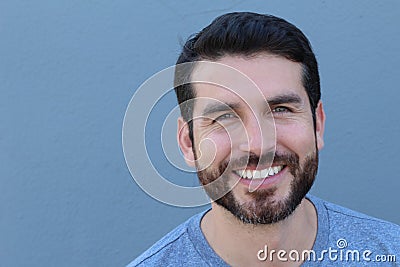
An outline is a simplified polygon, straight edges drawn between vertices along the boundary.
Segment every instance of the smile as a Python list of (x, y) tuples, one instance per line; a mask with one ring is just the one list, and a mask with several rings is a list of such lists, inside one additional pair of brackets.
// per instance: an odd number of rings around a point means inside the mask
[(273, 167), (272, 167), (260, 170), (241, 170), (233, 171), (240, 177), (246, 179), (264, 179), (277, 174), (282, 170), (284, 166), (275, 166)]

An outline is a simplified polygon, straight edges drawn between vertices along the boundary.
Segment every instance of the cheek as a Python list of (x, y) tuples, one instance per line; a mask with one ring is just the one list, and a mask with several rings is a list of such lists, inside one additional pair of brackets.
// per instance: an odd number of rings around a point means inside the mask
[(196, 151), (198, 155), (198, 162), (202, 168), (206, 168), (210, 166), (217, 166), (224, 160), (229, 157), (231, 150), (231, 144), (229, 136), (226, 131), (215, 131), (207, 134), (204, 134), (198, 137), (197, 147)]
[(301, 157), (307, 155), (315, 150), (315, 139), (314, 132), (313, 128), (308, 125), (298, 124), (294, 125), (276, 125), (277, 148), (278, 152), (280, 147), (285, 147), (283, 148), (294, 152)]

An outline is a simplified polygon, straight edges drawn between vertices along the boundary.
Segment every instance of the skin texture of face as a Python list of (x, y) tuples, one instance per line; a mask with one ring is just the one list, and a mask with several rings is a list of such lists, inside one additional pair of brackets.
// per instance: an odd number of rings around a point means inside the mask
[[(318, 152), (323, 146), (323, 134), (325, 117), (321, 101), (316, 110), (316, 123), (314, 127), (309, 100), (301, 81), (302, 65), (274, 55), (262, 54), (253, 57), (225, 56), (216, 62), (232, 67), (247, 76), (256, 86), (238, 82), (228, 89), (211, 84), (201, 83), (195, 85), (196, 95), (201, 101), (195, 101), (193, 113), (193, 144), (188, 136), (187, 124), (180, 118), (178, 141), (188, 163), (197, 168), (200, 182), (204, 185), (214, 182), (206, 191), (215, 203), (226, 209), (242, 222), (253, 224), (270, 224), (283, 220), (295, 210), (312, 186), (318, 168)], [(220, 79), (227, 81), (235, 80), (231, 73), (211, 71), (204, 76), (213, 81)], [(271, 171), (270, 166), (275, 172), (265, 179), (252, 179), (240, 177), (249, 171), (257, 177), (254, 171), (261, 173), (266, 170)], [(221, 197), (217, 196), (220, 191), (229, 192)]]

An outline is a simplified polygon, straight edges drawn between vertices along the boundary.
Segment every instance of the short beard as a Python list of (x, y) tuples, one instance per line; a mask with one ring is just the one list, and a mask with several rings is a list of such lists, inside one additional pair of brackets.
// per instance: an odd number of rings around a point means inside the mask
[[(317, 150), (308, 156), (302, 166), (300, 166), (298, 155), (293, 153), (287, 154), (276, 154), (274, 158), (274, 162), (283, 163), (293, 176), (287, 198), (277, 201), (273, 200), (276, 188), (262, 189), (258, 189), (252, 192), (245, 193), (253, 199), (244, 203), (240, 204), (231, 190), (229, 190), (229, 176), (232, 175), (232, 170), (227, 170), (228, 162), (224, 162), (217, 168), (211, 169), (209, 168), (198, 172), (199, 179), (203, 186), (215, 181), (217, 182), (215, 186), (209, 187), (205, 187), (206, 192), (214, 202), (227, 210), (243, 223), (256, 225), (261, 224), (272, 224), (283, 220), (293, 213), (293, 212), (302, 201), (313, 185), (318, 169), (318, 154)], [(254, 155), (249, 155), (248, 160), (249, 164), (260, 162), (260, 158)], [(229, 192), (221, 197), (215, 197), (220, 195), (220, 192)]]

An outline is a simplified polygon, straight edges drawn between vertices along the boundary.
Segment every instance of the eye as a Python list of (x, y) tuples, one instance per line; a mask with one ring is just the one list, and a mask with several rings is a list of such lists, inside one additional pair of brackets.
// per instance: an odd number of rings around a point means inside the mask
[(238, 117), (235, 114), (231, 113), (227, 113), (222, 115), (221, 115), (214, 119), (214, 123), (216, 121), (220, 121), (228, 119), (234, 118)]
[(275, 108), (272, 110), (274, 113), (283, 113), (290, 112), (290, 109), (286, 107), (282, 106), (279, 106)]

